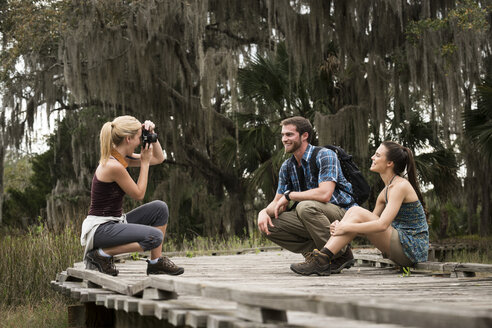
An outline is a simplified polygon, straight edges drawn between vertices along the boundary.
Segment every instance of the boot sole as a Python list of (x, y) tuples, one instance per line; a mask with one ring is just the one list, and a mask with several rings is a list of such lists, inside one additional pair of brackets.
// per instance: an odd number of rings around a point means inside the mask
[(294, 272), (301, 275), (305, 276), (309, 276), (315, 274), (319, 276), (329, 276), (331, 275), (331, 271), (317, 271), (309, 273), (304, 272), (296, 270), (296, 269), (291, 266), (290, 269)]
[(172, 275), (175, 276), (180, 275), (184, 273), (184, 268), (181, 268), (181, 269), (175, 272), (167, 272), (163, 271), (153, 272), (147, 272), (147, 275), (162, 274)]
[(103, 271), (101, 265), (94, 260), (88, 253), (86, 256), (86, 257), (89, 261), (89, 263), (93, 268), (95, 267), (99, 272), (113, 276), (117, 276), (119, 272), (117, 272), (113, 274), (107, 273)]
[(353, 266), (354, 266), (355, 262), (355, 259), (351, 259), (341, 265), (339, 268), (331, 270), (331, 274), (337, 274), (341, 273), (341, 272), (344, 268), (348, 269)]

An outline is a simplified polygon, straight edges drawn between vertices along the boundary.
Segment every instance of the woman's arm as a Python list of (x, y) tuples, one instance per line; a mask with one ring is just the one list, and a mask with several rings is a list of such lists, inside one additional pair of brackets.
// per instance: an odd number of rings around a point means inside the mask
[(348, 232), (354, 232), (362, 234), (382, 232), (388, 228), (396, 216), (406, 195), (406, 189), (404, 184), (400, 183), (389, 187), (392, 192), (391, 195), (386, 206), (379, 217), (376, 214), (376, 207), (373, 213), (368, 213), (372, 218), (371, 220), (357, 221), (357, 220), (347, 223), (342, 220), (335, 226), (333, 235), (342, 235)]
[[(152, 157), (150, 161), (149, 165), (153, 165), (160, 164), (165, 160), (164, 152), (158, 140), (157, 142), (153, 143), (152, 146)], [(127, 157), (125, 159), (130, 167), (137, 167), (141, 166), (141, 160), (140, 162), (141, 155), (136, 153), (133, 153), (131, 158)]]
[(149, 149), (143, 149), (140, 158), (140, 169), (138, 181), (135, 183), (124, 166), (117, 162), (108, 162), (102, 170), (104, 175), (105, 181), (115, 181), (125, 193), (135, 200), (142, 200), (145, 195), (148, 179), (149, 166), (152, 154), (152, 147)]
[[(165, 159), (162, 147), (158, 140), (154, 143), (148, 145), (149, 149), (152, 145), (152, 157), (150, 161), (150, 165), (154, 165), (162, 163)], [(141, 166), (141, 155), (139, 154), (133, 153), (132, 158), (127, 158), (128, 165), (131, 167), (136, 167)], [(146, 120), (142, 126), (143, 129), (147, 130), (151, 133), (154, 133), (155, 125), (152, 121)]]
[(380, 216), (381, 216), (386, 204), (385, 203), (385, 199), (384, 197), (385, 187), (380, 193), (378, 196), (374, 210), (372, 211), (375, 215)]

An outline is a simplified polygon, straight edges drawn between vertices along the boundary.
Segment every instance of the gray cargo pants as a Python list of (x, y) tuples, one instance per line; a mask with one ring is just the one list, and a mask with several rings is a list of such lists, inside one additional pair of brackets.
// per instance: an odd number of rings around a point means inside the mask
[[(300, 201), (294, 210), (281, 213), (277, 219), (272, 218), (273, 227), (267, 227), (271, 233), (265, 237), (282, 247), (294, 253), (304, 253), (313, 251), (315, 249), (322, 249), (330, 237), (330, 224), (336, 220), (341, 220), (345, 214), (346, 210), (334, 204), (315, 201)], [(346, 250), (345, 246), (342, 251)]]
[(155, 227), (166, 225), (169, 217), (168, 205), (162, 201), (156, 200), (134, 209), (126, 214), (127, 224), (111, 221), (107, 223), (100, 225), (97, 229), (94, 236), (94, 248), (107, 248), (115, 246), (122, 245), (134, 242), (138, 242), (144, 251), (150, 250), (159, 246), (163, 240), (163, 232)]

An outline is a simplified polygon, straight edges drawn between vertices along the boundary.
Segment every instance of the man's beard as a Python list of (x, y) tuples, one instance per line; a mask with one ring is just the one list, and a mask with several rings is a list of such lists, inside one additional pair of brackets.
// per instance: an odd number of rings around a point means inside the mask
[(297, 141), (295, 141), (292, 143), (291, 150), (287, 151), (287, 148), (286, 150), (284, 146), (284, 148), (286, 153), (288, 153), (292, 154), (296, 152), (301, 146), (301, 141), (299, 140)]

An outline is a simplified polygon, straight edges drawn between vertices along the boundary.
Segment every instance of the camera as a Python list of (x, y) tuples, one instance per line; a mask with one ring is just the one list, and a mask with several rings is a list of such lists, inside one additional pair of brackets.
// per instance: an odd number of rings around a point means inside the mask
[(144, 129), (142, 129), (142, 136), (141, 136), (143, 147), (146, 148), (148, 143), (149, 146), (151, 144), (149, 143), (153, 143), (157, 142), (158, 138), (158, 135), (155, 133), (153, 133), (148, 130)]

